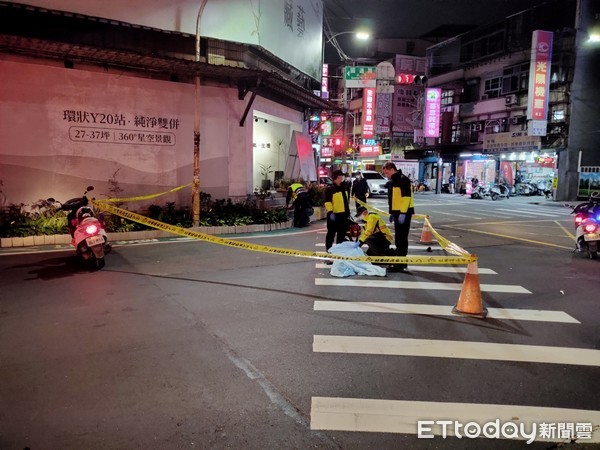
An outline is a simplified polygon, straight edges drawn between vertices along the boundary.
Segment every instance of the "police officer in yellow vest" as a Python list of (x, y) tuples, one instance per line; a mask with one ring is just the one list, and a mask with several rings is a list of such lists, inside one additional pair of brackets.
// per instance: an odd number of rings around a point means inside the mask
[(368, 245), (367, 255), (372, 256), (393, 256), (394, 253), (390, 246), (394, 241), (391, 231), (385, 222), (379, 215), (373, 212), (369, 212), (364, 206), (359, 206), (355, 217), (360, 219), (366, 223), (363, 228), (358, 241), (360, 246), (364, 243)]
[(335, 237), (337, 245), (344, 241), (347, 230), (350, 215), (349, 202), (349, 192), (344, 182), (345, 176), (341, 170), (335, 170), (332, 175), (333, 185), (328, 186), (325, 192), (325, 207), (327, 214), (327, 222), (326, 247), (327, 252), (332, 246)]
[(294, 216), (293, 223), (294, 227), (304, 227), (309, 225), (310, 219), (307, 213), (310, 203), (309, 195), (304, 185), (297, 183), (293, 183), (288, 189), (286, 199), (286, 208), (288, 208), (291, 201), (294, 201)]
[[(388, 198), (390, 218), (390, 223), (394, 223), (395, 234), (396, 256), (406, 256), (408, 252), (408, 237), (410, 229), (411, 219), (414, 212), (414, 200), (413, 196), (412, 185), (409, 179), (398, 170), (393, 162), (387, 161), (383, 167), (383, 174), (389, 180), (388, 187)], [(399, 269), (401, 272), (407, 268), (407, 264), (400, 264)]]

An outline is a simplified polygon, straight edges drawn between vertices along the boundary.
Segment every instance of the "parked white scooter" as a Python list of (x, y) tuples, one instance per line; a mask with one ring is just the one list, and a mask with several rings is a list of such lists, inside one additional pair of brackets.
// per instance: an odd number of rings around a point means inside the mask
[[(67, 216), (67, 222), (70, 234), (73, 238), (71, 244), (75, 247), (77, 255), (85, 262), (90, 263), (94, 269), (101, 269), (105, 264), (105, 254), (109, 253), (111, 249), (103, 221), (98, 219), (95, 215), (93, 210), (89, 204), (86, 194), (95, 188), (89, 185), (82, 197), (74, 198), (67, 201), (61, 204), (61, 209), (70, 212)], [(51, 197), (48, 202), (53, 203), (57, 201)]]
[(490, 193), (491, 199), (495, 201), (501, 198), (510, 198), (510, 188), (506, 183), (502, 182), (497, 184), (490, 188)]

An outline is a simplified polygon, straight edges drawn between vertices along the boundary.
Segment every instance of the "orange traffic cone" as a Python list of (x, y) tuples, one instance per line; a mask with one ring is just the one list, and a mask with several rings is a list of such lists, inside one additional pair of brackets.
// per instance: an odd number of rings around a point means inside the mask
[(432, 233), (427, 221), (425, 221), (423, 226), (422, 233), (420, 239), (419, 244), (429, 245), (433, 243)]
[(467, 271), (458, 301), (458, 302), (451, 312), (455, 314), (471, 316), (481, 318), (486, 318), (488, 311), (483, 306), (478, 270), (477, 262), (475, 261), (468, 264)]

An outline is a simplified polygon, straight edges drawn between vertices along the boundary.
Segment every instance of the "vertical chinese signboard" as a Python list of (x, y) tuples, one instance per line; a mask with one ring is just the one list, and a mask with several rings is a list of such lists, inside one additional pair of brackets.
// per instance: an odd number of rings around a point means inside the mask
[(328, 69), (328, 64), (323, 64), (322, 71), (321, 95), (322, 98), (327, 99), (329, 98), (328, 81), (329, 76)]
[(375, 115), (375, 88), (365, 88), (363, 92), (363, 103), (362, 126), (362, 138), (370, 138), (374, 137)]
[(439, 137), (440, 133), (440, 119), (441, 97), (441, 89), (437, 88), (427, 88), (425, 91), (425, 106), (424, 129), (424, 137)]
[(529, 135), (546, 136), (546, 127), (548, 107), (548, 101), (551, 67), (552, 49), (553, 33), (548, 31), (537, 30), (533, 31), (529, 82), (528, 101), (527, 118), (532, 121), (529, 128)]

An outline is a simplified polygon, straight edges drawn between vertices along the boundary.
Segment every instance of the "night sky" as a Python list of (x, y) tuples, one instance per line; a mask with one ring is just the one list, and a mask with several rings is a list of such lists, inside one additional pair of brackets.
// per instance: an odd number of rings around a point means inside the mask
[[(548, 0), (370, 0), (324, 0), (324, 27), (328, 22), (333, 33), (356, 30), (360, 28), (368, 28), (376, 38), (414, 38), (426, 35), (437, 34), (436, 29), (443, 34), (447, 33), (451, 35), (441, 37), (447, 38), (468, 30), (465, 26), (479, 26), (501, 20), (510, 15), (542, 3)], [(354, 42), (351, 35), (338, 36), (338, 41), (346, 53), (352, 57), (362, 56), (359, 43)], [(326, 61), (335, 62), (340, 60), (332, 49), (331, 45), (326, 45)]]

